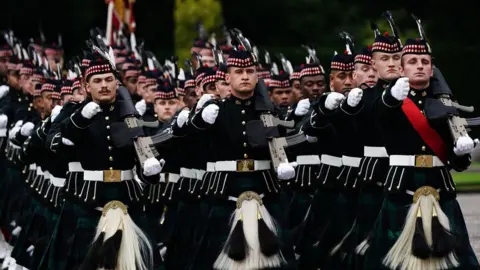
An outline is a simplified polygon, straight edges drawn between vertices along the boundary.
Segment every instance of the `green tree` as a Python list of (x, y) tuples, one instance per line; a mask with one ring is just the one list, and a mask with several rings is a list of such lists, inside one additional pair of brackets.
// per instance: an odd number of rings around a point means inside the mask
[(198, 35), (196, 27), (198, 22), (202, 22), (207, 32), (211, 33), (217, 31), (223, 23), (222, 11), (222, 7), (219, 0), (175, 0), (175, 7), (174, 15), (175, 25), (175, 53), (179, 58), (181, 63), (183, 63), (183, 59), (190, 58), (190, 49), (193, 41)]

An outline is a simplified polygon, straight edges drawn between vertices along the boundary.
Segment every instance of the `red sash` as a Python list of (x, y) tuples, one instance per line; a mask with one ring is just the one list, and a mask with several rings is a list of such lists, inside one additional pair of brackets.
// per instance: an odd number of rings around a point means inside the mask
[(403, 102), (402, 109), (407, 118), (417, 132), (423, 140), (433, 151), (438, 158), (445, 164), (447, 164), (448, 156), (445, 145), (442, 139), (438, 133), (431, 127), (425, 117), (411, 99), (407, 97)]

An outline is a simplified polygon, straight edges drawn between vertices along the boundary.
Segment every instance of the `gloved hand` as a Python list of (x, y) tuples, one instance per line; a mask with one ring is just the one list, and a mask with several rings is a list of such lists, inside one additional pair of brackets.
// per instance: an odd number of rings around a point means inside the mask
[(85, 105), (81, 112), (82, 116), (88, 119), (90, 119), (100, 112), (101, 110), (100, 106), (96, 103), (92, 101)]
[(405, 77), (398, 79), (395, 84), (391, 89), (391, 95), (396, 99), (399, 101), (401, 101), (405, 100), (408, 95), (408, 93), (410, 90), (409, 79)]
[(218, 106), (214, 104), (211, 104), (209, 105), (203, 109), (202, 114), (202, 118), (205, 122), (209, 124), (213, 124), (215, 121), (217, 117), (219, 112), (219, 108)]
[(142, 100), (136, 103), (135, 106), (136, 109), (138, 113), (142, 116), (143, 116), (146, 111), (147, 108), (146, 103), (146, 102), (143, 98)]
[(287, 180), (291, 179), (295, 177), (295, 171), (294, 167), (298, 166), (297, 165), (296, 162), (289, 163), (285, 162), (279, 165), (277, 169), (277, 175), (280, 180)]
[(2, 129), (6, 128), (7, 124), (8, 124), (8, 117), (4, 114), (0, 114), (0, 129)]
[(325, 101), (325, 107), (329, 110), (335, 110), (345, 98), (346, 97), (342, 94), (335, 92), (329, 93)]
[(34, 127), (34, 124), (30, 122), (27, 122), (21, 127), (20, 131), (21, 135), (27, 137), (31, 135), (33, 131)]
[(309, 143), (316, 143), (318, 140), (318, 138), (313, 136), (310, 136), (306, 135), (306, 138)]
[(202, 108), (206, 102), (207, 102), (213, 99), (214, 96), (211, 94), (205, 94), (203, 95), (202, 95), (197, 104), (196, 109), (198, 110)]
[(67, 146), (74, 146), (74, 143), (68, 139), (63, 137), (62, 138), (62, 144), (66, 145)]
[(59, 114), (62, 108), (62, 106), (57, 105), (53, 108), (50, 118), (51, 118), (51, 121), (52, 123)]
[(143, 170), (143, 174), (146, 176), (152, 176), (160, 173), (162, 170), (165, 163), (165, 162), (162, 158), (160, 161), (155, 158), (148, 158), (144, 163)]
[(190, 111), (186, 110), (184, 110), (180, 112), (177, 118), (177, 122), (176, 120), (178, 127), (180, 127), (181, 129), (188, 119)]
[(18, 120), (20, 121), (17, 121), (12, 129), (10, 129), (9, 134), (9, 138), (14, 138), (18, 131), (20, 131), (21, 126), (23, 125), (23, 121), (22, 120)]
[(466, 136), (462, 136), (458, 138), (454, 148), (454, 152), (457, 156), (461, 156), (466, 154), (470, 154), (472, 152), (475, 147), (475, 143), (468, 135)]
[(310, 102), (308, 98), (307, 98), (299, 101), (295, 110), (294, 114), (297, 116), (304, 116), (308, 111), (310, 107)]
[(7, 85), (1, 85), (0, 88), (0, 99), (7, 95), (9, 91), (9, 86)]
[(364, 91), (359, 88), (353, 88), (349, 93), (347, 97), (347, 104), (351, 107), (356, 107), (360, 102), (362, 100), (363, 92)]

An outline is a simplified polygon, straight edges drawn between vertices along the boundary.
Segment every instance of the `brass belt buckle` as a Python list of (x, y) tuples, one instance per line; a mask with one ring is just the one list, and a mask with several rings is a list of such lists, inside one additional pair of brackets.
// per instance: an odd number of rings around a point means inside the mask
[(252, 159), (244, 159), (242, 160), (237, 160), (237, 172), (247, 172), (254, 171), (254, 160)]
[(119, 170), (104, 170), (103, 172), (104, 178), (104, 182), (111, 183), (121, 182), (121, 171)]
[(416, 155), (415, 158), (415, 167), (424, 168), (433, 168), (433, 156), (431, 155)]

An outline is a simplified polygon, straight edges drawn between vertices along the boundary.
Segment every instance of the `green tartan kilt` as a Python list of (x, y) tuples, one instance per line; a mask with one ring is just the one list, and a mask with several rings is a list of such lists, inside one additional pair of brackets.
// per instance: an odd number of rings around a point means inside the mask
[[(411, 196), (410, 200), (406, 200), (403, 195), (390, 195), (384, 200), (380, 214), (376, 222), (374, 232), (370, 241), (370, 247), (367, 252), (363, 269), (368, 270), (388, 269), (382, 265), (383, 259), (400, 235), (411, 203)], [(477, 259), (470, 244), (468, 233), (460, 206), (455, 198), (450, 198), (444, 200), (440, 199), (440, 206), (449, 219), (451, 228), (451, 231), (455, 233), (462, 243), (460, 247), (455, 250), (456, 254), (460, 263), (459, 269), (465, 270), (474, 269), (480, 269)]]
[[(235, 201), (219, 200), (210, 204), (209, 209), (208, 217), (203, 227), (205, 229), (202, 233), (200, 242), (195, 251), (194, 257), (192, 261), (191, 270), (212, 270), (215, 261), (219, 255), (228, 236), (230, 231), (230, 222), (231, 216), (236, 208)], [(264, 198), (263, 201), (270, 214), (277, 222), (279, 230), (277, 233), (283, 244), (282, 253), (288, 264), (274, 269), (296, 269), (295, 266), (292, 241), (288, 232), (282, 228), (285, 206), (281, 202), (281, 195), (277, 195), (275, 199), (271, 198)]]
[(2, 188), (2, 196), (0, 206), (0, 224), (7, 227), (12, 220), (12, 216), (16, 214), (15, 210), (18, 208), (20, 200), (23, 198), (23, 193), (21, 192), (23, 189), (23, 185), (21, 177), (21, 170), (14, 168), (8, 168), (5, 177), (5, 182)]

